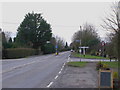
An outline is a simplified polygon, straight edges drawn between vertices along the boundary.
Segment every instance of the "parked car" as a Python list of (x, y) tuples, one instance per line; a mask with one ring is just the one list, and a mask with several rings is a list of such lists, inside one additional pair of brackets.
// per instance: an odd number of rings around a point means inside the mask
[(72, 48), (71, 51), (72, 52), (73, 52)]

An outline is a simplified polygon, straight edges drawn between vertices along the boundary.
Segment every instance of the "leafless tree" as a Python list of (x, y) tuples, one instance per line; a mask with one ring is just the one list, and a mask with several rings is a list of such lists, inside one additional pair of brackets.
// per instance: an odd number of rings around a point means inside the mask
[(106, 17), (103, 21), (104, 21), (104, 25), (102, 25), (102, 27), (109, 31), (113, 32), (118, 33), (120, 32), (120, 2), (116, 3), (114, 3), (112, 7), (111, 6), (112, 13), (108, 14), (110, 15)]
[[(120, 46), (120, 1), (115, 3), (114, 3), (111, 9), (112, 12), (108, 15), (110, 16), (108, 16), (103, 20), (104, 24), (104, 25), (101, 26), (108, 31), (110, 31), (110, 38), (112, 34), (112, 37), (115, 39), (114, 37), (117, 37), (115, 42), (114, 43), (116, 42), (116, 46), (114, 47), (118, 48), (115, 50), (119, 50), (115, 52), (119, 52), (118, 53), (117, 57), (118, 55), (118, 60), (120, 60), (120, 54), (119, 56), (120, 52), (120, 48), (117, 47)], [(112, 42), (112, 39), (111, 40)]]
[(64, 39), (58, 36), (55, 36), (56, 44), (56, 46), (57, 44), (60, 50), (64, 48), (65, 44), (65, 43)]
[(6, 31), (4, 32), (5, 34), (5, 36), (8, 43), (10, 37), (11, 37), (12, 32)]
[(79, 50), (79, 46), (89, 46), (90, 47), (89, 50), (91, 51), (94, 46), (94, 50), (96, 46), (97, 47), (96, 45), (98, 44), (100, 40), (98, 34), (97, 35), (97, 31), (95, 27), (96, 26), (94, 26), (91, 24), (86, 23), (86, 24), (83, 25), (83, 28), (79, 28), (81, 29), (75, 33), (74, 34), (72, 40), (72, 45), (77, 53)]

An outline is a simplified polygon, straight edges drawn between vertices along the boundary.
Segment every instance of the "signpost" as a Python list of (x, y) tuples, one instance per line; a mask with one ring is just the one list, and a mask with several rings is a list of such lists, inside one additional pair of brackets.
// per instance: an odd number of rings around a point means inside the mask
[(90, 47), (82, 46), (84, 47), (80, 47), (78, 48), (83, 49), (83, 54), (85, 57), (85, 49), (89, 48)]
[(105, 54), (105, 42), (103, 41), (101, 42), (102, 48), (102, 55), (104, 58)]
[(56, 55), (58, 55), (58, 45), (55, 46), (56, 51)]
[(100, 70), (99, 73), (99, 88), (113, 88), (113, 84), (112, 71), (110, 70)]

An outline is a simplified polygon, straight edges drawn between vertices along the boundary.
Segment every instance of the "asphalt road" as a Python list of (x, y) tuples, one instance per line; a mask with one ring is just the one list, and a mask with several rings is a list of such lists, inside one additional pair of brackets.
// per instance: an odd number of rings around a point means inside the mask
[(68, 61), (68, 57), (70, 54), (70, 52), (63, 52), (61, 53), (57, 56), (56, 56), (53, 54), (49, 55), (37, 56), (25, 58), (12, 60), (6, 60), (2, 61), (2, 72), (0, 72), (2, 75), (2, 88), (42, 88), (51, 87), (49, 86), (53, 83), (51, 83), (56, 76), (59, 72), (64, 64), (65, 63)]

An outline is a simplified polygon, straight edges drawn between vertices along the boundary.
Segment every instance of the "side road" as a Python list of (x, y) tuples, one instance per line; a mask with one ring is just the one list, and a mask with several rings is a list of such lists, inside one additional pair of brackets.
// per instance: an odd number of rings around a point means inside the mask
[(50, 87), (53, 88), (97, 88), (98, 86), (98, 72), (96, 70), (96, 63), (94, 62), (88, 62), (85, 67), (79, 68), (81, 67), (71, 67), (66, 65), (63, 71), (62, 72), (62, 73), (56, 81), (54, 81), (54, 84)]

